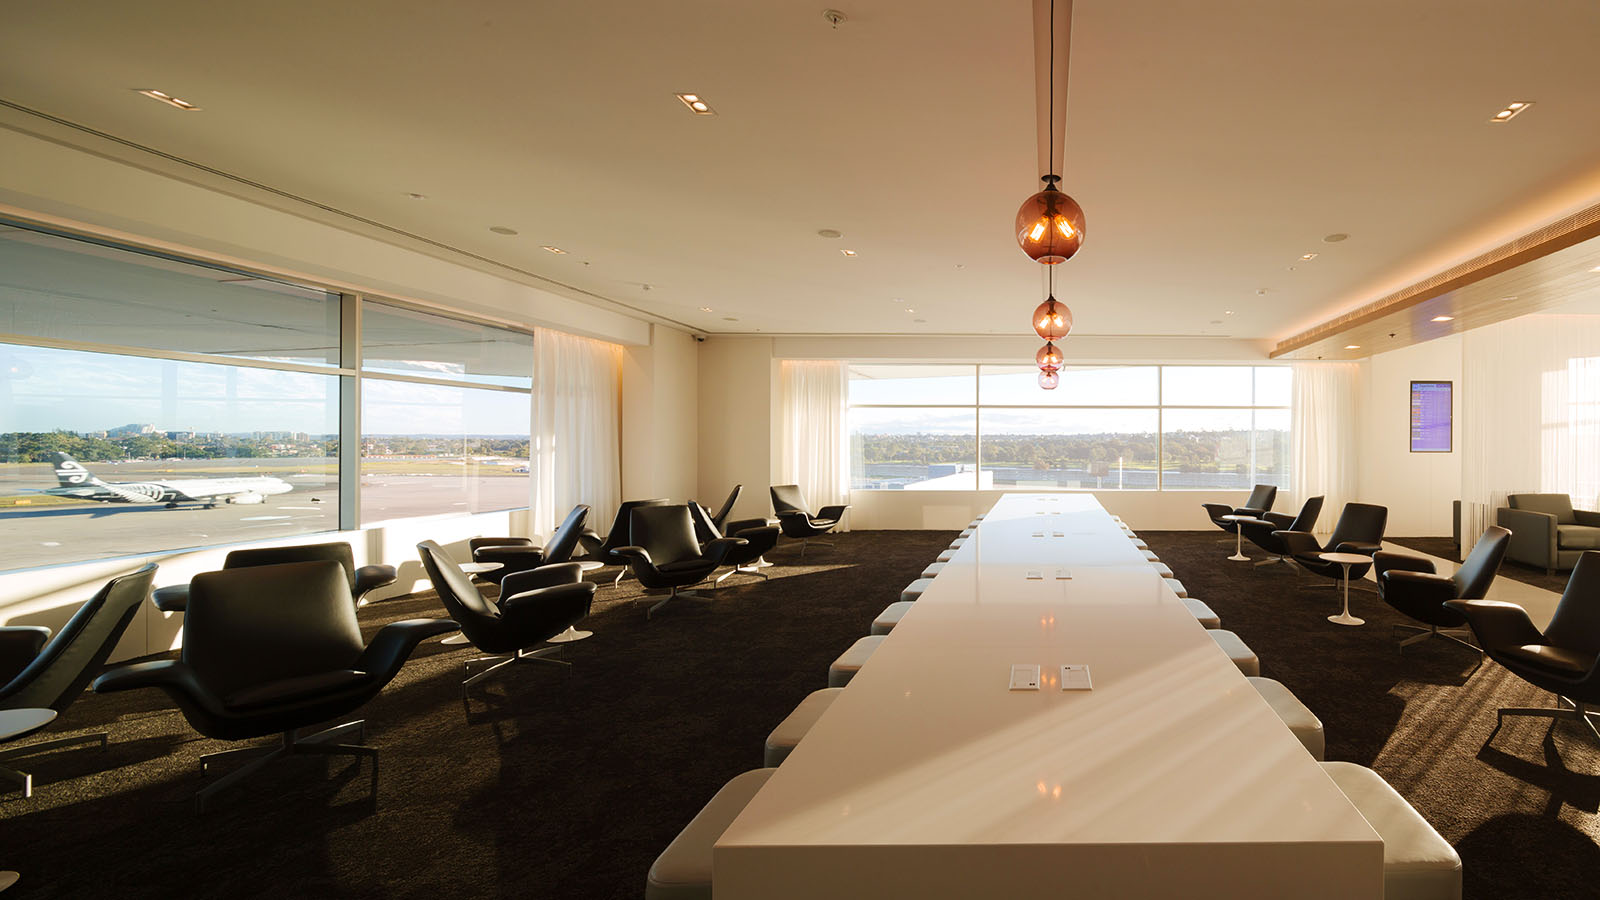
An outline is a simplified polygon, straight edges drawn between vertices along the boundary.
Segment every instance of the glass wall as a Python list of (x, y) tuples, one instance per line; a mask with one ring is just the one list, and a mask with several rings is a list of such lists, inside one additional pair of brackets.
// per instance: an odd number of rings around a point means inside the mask
[(1288, 487), (1288, 441), (1291, 370), (1286, 367), (1218, 366), (1088, 366), (1064, 368), (1056, 391), (1040, 390), (1034, 366), (895, 366), (855, 365), (850, 374), (851, 489), (1049, 490), (1054, 489), (1133, 490), (1236, 489), (1263, 482)]
[[(264, 276), (0, 220), (0, 570), (336, 531), (379, 520), (527, 507), (530, 501), (529, 449), (533, 335)], [(340, 471), (341, 426), (360, 447), (360, 471)], [(341, 409), (341, 398), (360, 394), (359, 410)], [(359, 334), (342, 334), (343, 323), (360, 319)]]

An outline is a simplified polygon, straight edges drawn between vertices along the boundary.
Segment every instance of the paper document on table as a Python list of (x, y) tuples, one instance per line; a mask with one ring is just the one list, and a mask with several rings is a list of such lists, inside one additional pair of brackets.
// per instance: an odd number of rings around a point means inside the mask
[(1017, 691), (1037, 691), (1040, 687), (1041, 666), (1034, 664), (1014, 664), (1011, 669), (1010, 690)]
[(1076, 690), (1093, 690), (1088, 666), (1084, 664), (1063, 664), (1061, 668), (1061, 683), (1063, 691)]

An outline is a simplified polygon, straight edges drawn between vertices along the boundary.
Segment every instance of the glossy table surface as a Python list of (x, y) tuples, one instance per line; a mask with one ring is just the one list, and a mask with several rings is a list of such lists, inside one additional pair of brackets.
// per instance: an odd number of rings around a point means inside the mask
[[(715, 847), (716, 897), (1076, 897), (1381, 898), (1381, 840), (1090, 494), (1007, 495), (1003, 497)], [(1032, 692), (1007, 690), (1012, 664), (1040, 664), (1044, 689)], [(1060, 665), (1088, 664), (1093, 690), (1061, 691)]]

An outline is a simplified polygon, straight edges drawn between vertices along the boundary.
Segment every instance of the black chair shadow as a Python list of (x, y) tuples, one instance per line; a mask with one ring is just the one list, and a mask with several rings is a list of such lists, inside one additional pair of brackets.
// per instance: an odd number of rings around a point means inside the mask
[[(1600, 848), (1591, 836), (1554, 817), (1522, 813), (1506, 813), (1485, 821), (1454, 845), (1463, 861), (1463, 897), (1469, 900), (1544, 900), (1600, 897), (1600, 888), (1591, 875), (1600, 865)], [(1507, 847), (1521, 847), (1548, 864), (1533, 867), (1505, 864)]]
[[(1520, 720), (1512, 718), (1502, 727), (1496, 727), (1486, 739), (1477, 756), (1480, 761), (1511, 777), (1549, 793), (1551, 802), (1546, 812), (1553, 816), (1564, 805), (1592, 814), (1600, 811), (1600, 774), (1594, 774), (1596, 756), (1591, 745), (1580, 733), (1580, 723), (1557, 720)], [(1536, 727), (1544, 730), (1539, 744), (1544, 760), (1537, 762), (1516, 755), (1515, 749), (1529, 747), (1530, 733)], [(1568, 766), (1567, 758), (1574, 758), (1575, 766)], [(1580, 747), (1591, 751), (1587, 754), (1579, 751)]]

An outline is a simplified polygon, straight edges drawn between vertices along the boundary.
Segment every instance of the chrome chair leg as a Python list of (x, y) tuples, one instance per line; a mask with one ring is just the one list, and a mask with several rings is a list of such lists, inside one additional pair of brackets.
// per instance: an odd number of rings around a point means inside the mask
[(705, 602), (711, 602), (715, 598), (675, 586), (670, 589), (668, 596), (651, 606), (647, 611), (647, 619), (652, 617), (655, 612), (676, 599), (683, 598), (698, 600)]
[(344, 755), (371, 758), (374, 766), (374, 788), (376, 783), (378, 748), (333, 742), (337, 739), (355, 731), (359, 740), (364, 740), (364, 720), (355, 720), (302, 737), (296, 737), (294, 730), (285, 731), (279, 746), (242, 748), (209, 755), (202, 758), (202, 767), (209, 760), (248, 753), (261, 755), (240, 768), (220, 778), (198, 791), (195, 796), (198, 812), (205, 813), (213, 796), (221, 791), (243, 780), (278, 759), (297, 754)]
[[(468, 698), (468, 687), (485, 679), (504, 668), (519, 662), (538, 662), (565, 667), (570, 671), (572, 663), (563, 660), (547, 658), (562, 649), (560, 644), (534, 650), (522, 649), (513, 654), (501, 654), (479, 657), (463, 661), (463, 671), (462, 692), (464, 700)], [(471, 663), (492, 662), (493, 664), (475, 674), (469, 674)]]
[(1497, 724), (1490, 736), (1491, 740), (1504, 723), (1505, 717), (1545, 717), (1557, 720), (1581, 721), (1587, 726), (1589, 733), (1600, 742), (1600, 730), (1592, 717), (1600, 715), (1600, 711), (1592, 711), (1587, 708), (1587, 704), (1573, 701), (1563, 696), (1557, 695), (1557, 703), (1554, 707), (1532, 708), (1502, 708), (1497, 711)]
[(7, 760), (49, 750), (88, 744), (98, 744), (101, 749), (106, 749), (109, 734), (103, 731), (89, 734), (56, 738), (6, 749), (0, 752), (0, 761)]
[(1418, 632), (1398, 642), (1398, 647), (1403, 651), (1404, 647), (1436, 637), (1459, 644), (1482, 655), (1482, 649), (1465, 639), (1470, 636), (1470, 632), (1462, 629), (1442, 629), (1433, 624), (1426, 628), (1409, 624), (1395, 624), (1392, 629), (1396, 632)]

